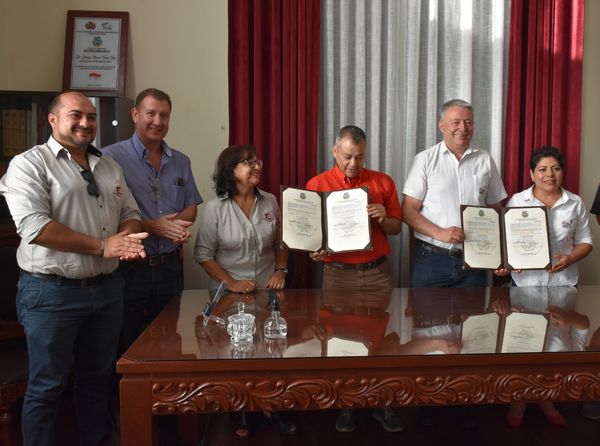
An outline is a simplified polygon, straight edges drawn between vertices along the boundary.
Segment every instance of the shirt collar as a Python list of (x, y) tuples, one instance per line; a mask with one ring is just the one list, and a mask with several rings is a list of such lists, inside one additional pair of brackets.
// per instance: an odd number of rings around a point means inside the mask
[[(255, 187), (254, 191), (257, 199), (261, 199), (263, 196), (260, 190), (261, 189), (259, 189)], [(230, 198), (228, 193), (223, 193), (225, 194), (218, 195), (218, 197), (217, 198), (222, 201), (226, 200)]]
[[(138, 157), (142, 160), (148, 157), (146, 155), (147, 153), (147, 149), (137, 134), (135, 132), (131, 139), (134, 148)], [(163, 139), (161, 142), (161, 147), (164, 153), (170, 158), (172, 155), (171, 149)]]
[[(533, 191), (535, 186), (531, 185), (528, 189), (525, 190), (523, 198), (527, 201), (531, 202), (536, 203), (540, 202), (535, 196)], [(569, 197), (565, 189), (561, 187), (561, 196), (556, 202), (554, 206), (567, 202), (569, 199)]]
[(346, 176), (336, 163), (333, 168), (333, 172), (337, 179), (343, 184), (349, 184), (351, 185), (360, 183), (362, 179), (365, 169), (364, 167), (362, 168), (358, 177), (352, 178), (352, 179)]
[[(478, 147), (471, 144), (470, 144), (468, 148), (464, 152), (463, 156), (467, 154), (476, 152), (480, 149)], [(446, 142), (442, 140), (440, 144), (441, 150), (448, 153), (453, 155), (453, 154), (450, 150), (445, 143)]]
[[(56, 158), (61, 154), (59, 153), (65, 153), (70, 159), (70, 152), (55, 139), (51, 136), (50, 136), (47, 144), (50, 149)], [(102, 152), (90, 144), (87, 148), (87, 153), (91, 155), (95, 156), (99, 158), (102, 156)]]

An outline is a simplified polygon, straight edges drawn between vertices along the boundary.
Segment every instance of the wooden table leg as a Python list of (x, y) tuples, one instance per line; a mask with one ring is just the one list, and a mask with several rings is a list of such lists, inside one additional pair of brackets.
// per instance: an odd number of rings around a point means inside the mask
[(152, 413), (151, 385), (149, 381), (127, 379), (124, 375), (120, 382), (120, 416), (121, 424), (120, 429), (122, 446), (131, 446), (146, 445), (151, 446), (155, 444), (155, 431)]

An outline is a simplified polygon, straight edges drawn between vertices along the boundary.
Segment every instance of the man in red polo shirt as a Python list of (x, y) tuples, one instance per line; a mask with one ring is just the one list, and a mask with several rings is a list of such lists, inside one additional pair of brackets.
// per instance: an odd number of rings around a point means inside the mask
[(367, 211), (372, 220), (371, 227), (372, 250), (329, 254), (322, 250), (309, 254), (314, 261), (324, 260), (323, 281), (323, 288), (350, 289), (354, 290), (379, 288), (383, 287), (392, 288), (394, 284), (387, 256), (392, 252), (386, 236), (399, 234), (401, 227), (401, 209), (395, 184), (391, 177), (383, 173), (363, 168), (367, 145), (365, 132), (357, 126), (350, 125), (340, 129), (332, 150), (336, 165), (331, 169), (309, 180), (306, 189), (323, 192), (367, 186), (369, 199)]
[[(367, 211), (372, 220), (370, 225), (372, 246), (372, 250), (327, 254), (323, 249), (309, 255), (315, 261), (324, 261), (323, 276), (323, 289), (329, 289), (363, 291), (395, 287), (387, 257), (391, 250), (386, 236), (399, 234), (401, 227), (401, 209), (395, 184), (391, 177), (383, 173), (363, 168), (367, 144), (365, 132), (357, 126), (350, 125), (339, 130), (332, 152), (336, 165), (331, 169), (309, 180), (306, 189), (323, 192), (368, 186), (368, 202)], [(402, 423), (397, 413), (389, 408), (377, 408), (372, 411), (373, 417), (382, 423), (383, 428), (390, 432), (397, 432), (403, 429)], [(336, 419), (336, 429), (341, 432), (352, 432), (356, 427), (351, 409), (344, 409)]]

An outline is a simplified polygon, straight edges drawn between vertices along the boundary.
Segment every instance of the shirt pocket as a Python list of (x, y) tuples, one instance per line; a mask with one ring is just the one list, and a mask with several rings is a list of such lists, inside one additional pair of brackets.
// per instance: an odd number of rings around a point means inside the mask
[(488, 188), (490, 180), (490, 175), (487, 171), (482, 173), (473, 173), (473, 198), (475, 202), (481, 205), (485, 205)]
[(170, 189), (170, 194), (171, 202), (174, 208), (178, 212), (183, 210), (185, 203), (185, 185), (172, 185)]

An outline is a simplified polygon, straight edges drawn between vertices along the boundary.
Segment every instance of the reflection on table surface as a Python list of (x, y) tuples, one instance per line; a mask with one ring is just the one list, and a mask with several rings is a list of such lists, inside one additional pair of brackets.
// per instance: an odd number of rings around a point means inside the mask
[[(281, 314), (288, 323), (287, 340), (274, 342), (263, 339), (262, 329), (264, 321), (271, 313), (269, 291), (261, 290), (249, 295), (231, 294), (222, 296), (212, 314), (227, 321), (228, 316), (237, 312), (237, 302), (245, 302), (245, 311), (256, 316), (256, 333), (252, 344), (240, 346), (232, 344), (225, 328), (213, 321), (203, 325), (202, 309), (210, 298), (208, 290), (186, 290), (180, 299), (174, 299), (149, 326), (123, 357), (135, 361), (211, 360), (237, 358), (269, 358), (273, 357), (304, 358), (342, 356), (384, 356), (454, 354), (467, 353), (462, 341), (464, 320), (493, 312), (499, 315), (498, 344), (504, 335), (502, 325), (507, 315), (517, 312), (545, 315), (548, 321), (542, 348), (545, 352), (600, 350), (600, 286), (582, 286), (578, 288), (566, 287), (527, 287), (416, 289), (403, 288), (355, 293), (316, 289), (285, 290), (277, 292)], [(483, 330), (479, 327), (483, 337), (495, 336), (496, 330)]]

